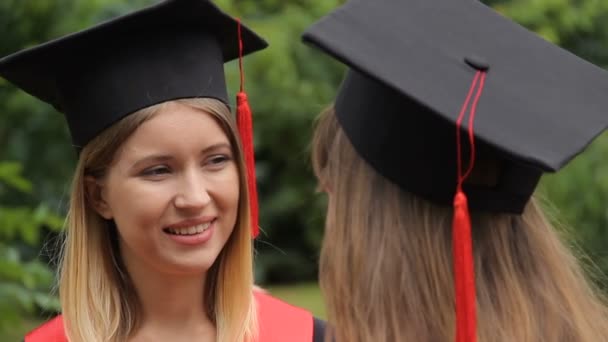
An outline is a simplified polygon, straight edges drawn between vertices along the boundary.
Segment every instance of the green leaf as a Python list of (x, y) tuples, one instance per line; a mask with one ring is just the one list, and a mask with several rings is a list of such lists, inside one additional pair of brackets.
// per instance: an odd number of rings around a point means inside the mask
[(17, 162), (11, 162), (5, 161), (0, 163), (0, 181), (5, 183), (10, 186), (16, 189), (26, 193), (30, 193), (32, 189), (32, 183), (26, 179), (21, 175), (22, 169), (21, 163)]

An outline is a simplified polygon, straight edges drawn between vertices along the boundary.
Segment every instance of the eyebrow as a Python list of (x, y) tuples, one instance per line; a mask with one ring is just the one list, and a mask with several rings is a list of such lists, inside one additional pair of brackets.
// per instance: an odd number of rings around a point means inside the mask
[[(131, 169), (136, 168), (142, 164), (151, 162), (158, 163), (165, 162), (174, 159), (173, 155), (165, 154), (153, 154), (140, 158), (130, 166)], [(200, 155), (202, 155), (225, 148), (229, 149), (232, 153), (231, 145), (227, 143), (218, 143), (209, 146), (200, 151)]]

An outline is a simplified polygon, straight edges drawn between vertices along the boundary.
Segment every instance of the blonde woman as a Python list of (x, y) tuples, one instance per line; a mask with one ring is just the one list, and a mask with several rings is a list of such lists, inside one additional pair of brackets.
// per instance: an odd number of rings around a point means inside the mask
[(321, 255), (320, 282), (328, 307), (329, 329), (336, 342), (441, 341), (485, 341), (508, 342), (568, 341), (587, 342), (608, 341), (608, 312), (603, 299), (585, 277), (580, 265), (543, 214), (532, 194), (543, 171), (557, 171), (608, 126), (608, 73), (545, 41), (513, 23), (477, 1), (443, 0), (352, 0), (308, 28), (304, 40), (350, 67), (333, 106), (320, 115), (314, 138), (312, 160), (319, 184), (328, 197), (326, 228)]
[[(25, 336), (27, 342), (48, 341), (94, 342), (119, 341), (207, 341), (230, 342), (261, 341), (312, 341), (322, 336), (322, 323), (305, 310), (290, 306), (254, 289), (252, 266), (252, 229), (256, 224), (249, 198), (255, 199), (255, 193), (249, 193), (251, 166), (244, 163), (249, 141), (245, 141), (243, 153), (238, 131), (236, 123), (229, 110), (223, 68), (224, 62), (267, 47), (262, 39), (206, 0), (169, 0), (77, 33), (17, 53), (0, 60), (0, 75), (32, 95), (55, 106), (66, 116), (79, 158), (73, 182), (59, 277), (59, 290), (62, 314)], [(239, 120), (248, 120), (245, 94), (239, 95)]]

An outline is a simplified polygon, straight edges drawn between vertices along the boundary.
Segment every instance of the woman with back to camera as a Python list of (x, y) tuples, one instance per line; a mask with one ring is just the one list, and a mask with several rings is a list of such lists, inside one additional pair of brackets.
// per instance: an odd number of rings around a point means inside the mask
[(320, 284), (327, 302), (329, 329), (336, 342), (381, 341), (495, 341), (502, 342), (575, 341), (592, 342), (608, 340), (608, 315), (603, 298), (587, 279), (581, 267), (542, 212), (533, 194), (543, 171), (558, 171), (608, 126), (608, 76), (606, 72), (545, 41), (476, 1), (447, 0), (379, 1), (352, 0), (312, 25), (304, 35), (304, 40), (350, 67), (333, 106), (320, 115), (315, 132), (312, 161), (321, 187), (328, 196), (326, 229), (321, 253)]

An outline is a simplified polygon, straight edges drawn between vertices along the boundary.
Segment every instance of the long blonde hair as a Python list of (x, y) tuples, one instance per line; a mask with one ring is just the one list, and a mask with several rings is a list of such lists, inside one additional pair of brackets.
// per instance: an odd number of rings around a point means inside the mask
[[(320, 284), (328, 306), (328, 320), (336, 342), (382, 341), (454, 341), (455, 325), (451, 246), (451, 209), (430, 203), (402, 190), (375, 171), (357, 154), (337, 122), (332, 108), (322, 114), (317, 124), (313, 145), (313, 167), (322, 187), (330, 193), (325, 235), (322, 247), (320, 265)], [(535, 202), (531, 200), (521, 216), (472, 212), (479, 341), (517, 342), (560, 341), (595, 342), (608, 340), (608, 326), (606, 306), (589, 282), (574, 256), (564, 245)]]
[[(124, 341), (136, 331), (140, 324), (141, 314), (137, 295), (120, 258), (115, 227), (96, 213), (87, 197), (85, 189), (85, 176), (102, 177), (123, 143), (140, 125), (151, 118), (166, 105), (162, 103), (141, 110), (124, 118), (107, 129), (86, 145), (81, 152), (73, 180), (65, 237), (60, 266), (59, 289), (62, 311), (69, 341), (88, 342)], [(238, 214), (235, 229), (212, 267), (207, 273), (205, 292), (205, 308), (217, 331), (217, 341), (244, 341), (252, 339), (256, 333), (257, 325), (254, 302), (252, 295), (253, 277), (252, 261), (253, 257), (245, 167), (233, 119), (226, 105), (217, 100), (205, 98), (175, 100), (182, 104), (212, 115), (220, 124), (231, 143), (239, 172), (240, 194)]]

